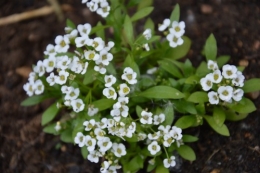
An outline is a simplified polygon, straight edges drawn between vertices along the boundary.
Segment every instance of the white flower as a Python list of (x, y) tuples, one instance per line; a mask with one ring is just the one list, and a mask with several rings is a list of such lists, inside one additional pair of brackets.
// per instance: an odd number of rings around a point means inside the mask
[(85, 126), (85, 131), (90, 131), (93, 127), (94, 129), (94, 127), (96, 123), (94, 119), (89, 120), (91, 121), (86, 121), (82, 124)]
[(93, 116), (97, 114), (99, 110), (99, 109), (94, 107), (94, 105), (89, 105), (88, 108), (88, 114), (89, 116)]
[(172, 134), (166, 134), (163, 136), (164, 142), (163, 140), (163, 145), (166, 147), (170, 147), (171, 145), (171, 144), (176, 140), (172, 138), (174, 137), (170, 135)]
[(172, 155), (169, 159), (167, 158), (163, 160), (164, 166), (165, 168), (174, 167), (176, 164), (174, 155), (173, 157)]
[(100, 51), (104, 49), (105, 44), (103, 40), (101, 39), (103, 38), (97, 37), (96, 38), (87, 40), (86, 44), (93, 47), (93, 49), (94, 47), (96, 51)]
[(107, 161), (104, 161), (101, 165), (100, 172), (103, 173), (108, 173), (108, 169), (110, 165), (111, 164)]
[(59, 71), (59, 76), (55, 76), (55, 83), (62, 85), (65, 84), (69, 75), (69, 73), (63, 70), (61, 71)]
[(218, 66), (216, 62), (211, 60), (208, 60), (208, 61), (207, 65), (208, 69), (213, 70), (213, 71), (218, 70)]
[(179, 45), (182, 45), (184, 41), (183, 40), (181, 37), (176, 37), (176, 35), (172, 33), (169, 33), (166, 37), (166, 38), (169, 42), (170, 46), (171, 47), (175, 48), (176, 47)]
[(153, 67), (153, 68), (148, 69), (146, 73), (151, 75), (155, 73), (156, 71), (157, 73), (158, 68), (157, 67)]
[(228, 101), (232, 98), (233, 92), (233, 88), (230, 86), (221, 86), (217, 89), (219, 90), (217, 91), (219, 95), (219, 98), (224, 101)]
[(75, 112), (79, 112), (83, 110), (85, 106), (85, 105), (81, 99), (75, 99), (77, 100), (72, 100), (71, 103), (71, 105), (73, 109)]
[(46, 70), (46, 72), (52, 72), (54, 69), (56, 65), (56, 58), (53, 56), (49, 56), (48, 59), (44, 59), (43, 64)]
[(143, 35), (147, 41), (148, 40), (151, 38), (151, 29), (150, 28), (146, 29), (143, 33)]
[(233, 79), (237, 77), (237, 70), (236, 66), (227, 64), (228, 65), (224, 65), (222, 69), (222, 75), (225, 77), (223, 78), (229, 79)]
[(162, 113), (158, 115), (154, 115), (154, 125), (157, 125), (165, 121), (165, 114)]
[(55, 126), (54, 128), (56, 132), (60, 131), (61, 128), (60, 123), (59, 121), (58, 121)]
[(78, 132), (74, 139), (74, 143), (79, 145), (79, 147), (83, 147), (85, 144), (85, 136), (81, 133), (83, 132)]
[(201, 84), (203, 90), (206, 91), (210, 90), (212, 88), (213, 84), (211, 80), (211, 74), (207, 74), (209, 75), (205, 75), (207, 76), (205, 77), (200, 80), (200, 84)]
[(81, 36), (88, 36), (91, 31), (92, 28), (90, 24), (87, 23), (83, 25), (81, 24), (80, 23), (77, 27), (77, 31), (78, 30)]
[(101, 128), (99, 129), (103, 129), (107, 128), (108, 119), (106, 118), (102, 118), (101, 121), (96, 123), (97, 125), (97, 127)]
[(146, 51), (150, 51), (150, 47), (149, 47), (148, 43), (144, 44), (143, 43), (143, 47)]
[(97, 9), (97, 14), (101, 15), (103, 18), (107, 17), (109, 14), (110, 8), (109, 4), (105, 1), (104, 1), (100, 3), (100, 8)]
[(54, 45), (50, 44), (48, 44), (46, 48), (46, 52), (45, 50), (44, 53), (46, 55), (55, 55), (56, 54)]
[(78, 97), (80, 92), (79, 89), (80, 88), (69, 87), (68, 90), (69, 90), (66, 94), (64, 99), (67, 100), (74, 100)]
[(103, 91), (103, 95), (110, 99), (111, 97), (114, 101), (117, 97), (117, 93), (116, 93), (114, 88), (112, 87), (108, 87), (110, 88), (105, 88)]
[(85, 144), (87, 147), (87, 149), (89, 152), (94, 151), (96, 143), (96, 139), (91, 137), (92, 136), (87, 135), (86, 137), (85, 135)]
[(153, 141), (152, 143), (148, 145), (148, 150), (150, 151), (151, 155), (155, 155), (160, 151), (161, 147), (159, 146), (157, 141)]
[(170, 33), (175, 35), (175, 36), (179, 38), (180, 37), (185, 33), (185, 29), (184, 31), (185, 27), (185, 24), (182, 20), (181, 22), (173, 21), (172, 23), (172, 27), (169, 29)]
[(165, 126), (161, 125), (158, 127), (158, 130), (162, 131), (164, 134), (168, 134), (170, 130), (171, 126), (168, 125), (164, 127)]
[(115, 44), (113, 41), (109, 41), (105, 47), (104, 49), (107, 51), (110, 51), (112, 47), (113, 48)]
[(101, 156), (102, 156), (99, 151), (93, 150), (95, 151), (90, 151), (88, 157), (87, 157), (89, 161), (96, 163), (98, 163), (100, 155)]
[(78, 74), (81, 73), (81, 74), (85, 74), (88, 66), (88, 62), (85, 62), (85, 63), (82, 61), (76, 56), (74, 56), (73, 59), (72, 63), (70, 65), (70, 70)]
[(92, 50), (87, 50), (89, 51), (85, 51), (84, 54), (84, 55), (87, 60), (91, 60), (95, 61), (99, 59), (100, 57), (100, 55), (94, 51)]
[(208, 96), (210, 104), (216, 104), (216, 106), (219, 102), (219, 100), (218, 93), (213, 91), (210, 91), (208, 94)]
[(148, 135), (148, 139), (153, 140), (157, 140), (161, 135), (159, 134), (161, 134), (159, 130), (158, 132), (152, 133), (154, 134), (149, 133)]
[(85, 46), (87, 44), (88, 40), (91, 40), (87, 37), (89, 36), (82, 36), (80, 37), (76, 37), (75, 39), (75, 43), (77, 48)]
[(69, 32), (69, 34), (64, 35), (70, 39), (73, 39), (77, 37), (78, 33), (79, 32), (75, 29), (73, 29), (73, 30)]
[(36, 95), (39, 95), (43, 93), (44, 91), (44, 86), (41, 80), (39, 79), (37, 80), (36, 80), (34, 84), (34, 88), (35, 90), (34, 91)]
[(222, 78), (221, 71), (220, 70), (216, 70), (212, 73), (210, 73), (209, 77), (212, 82), (215, 83), (220, 83), (221, 82), (223, 77)]
[(182, 135), (181, 132), (182, 134), (182, 129), (175, 126), (172, 126), (172, 130), (171, 128), (170, 133), (172, 135), (174, 139), (178, 140), (182, 139)]
[(65, 55), (66, 56), (59, 56), (57, 60), (57, 64), (56, 67), (63, 70), (66, 70), (69, 66), (71, 62), (71, 58), (69, 58), (69, 57)]
[(87, 2), (87, 7), (91, 10), (89, 11), (95, 12), (98, 8), (98, 3), (91, 1), (89, 2)]
[(116, 82), (116, 78), (112, 75), (105, 75), (104, 79), (105, 83), (106, 88), (107, 87), (110, 87)]
[(146, 139), (147, 135), (144, 133), (138, 133), (138, 141), (141, 141)]
[(101, 63), (106, 66), (110, 64), (108, 63), (113, 59), (113, 55), (105, 50), (106, 49), (104, 49), (100, 51), (100, 55), (99, 59), (98, 59), (94, 62), (99, 63)]
[(105, 74), (106, 72), (106, 68), (104, 67), (107, 67), (103, 64), (101, 63), (103, 62), (96, 62), (96, 66), (94, 66), (94, 70), (100, 73), (101, 74)]
[(158, 29), (159, 31), (163, 31), (168, 27), (169, 27), (171, 21), (169, 20), (171, 19), (164, 19), (163, 24), (160, 25)]
[(124, 70), (124, 72), (122, 76), (120, 77), (124, 80), (125, 80), (130, 84), (135, 84), (137, 83), (136, 76), (137, 78), (137, 73), (133, 71), (133, 69), (129, 67), (126, 67)]
[(244, 94), (244, 91), (241, 89), (236, 89), (233, 93), (233, 94), (232, 98), (236, 101), (240, 101), (242, 98)]
[(103, 130), (99, 128), (95, 128), (94, 133), (95, 134), (97, 139), (100, 140), (103, 138), (104, 138), (104, 137), (106, 134), (107, 133)]
[(111, 143), (110, 138), (106, 137), (103, 137), (102, 139), (97, 142), (99, 143), (97, 143), (100, 148), (99, 151), (101, 152), (105, 152), (111, 148), (112, 146), (112, 141)]
[(30, 71), (28, 80), (30, 83), (34, 83), (37, 79), (38, 78), (36, 73), (35, 72), (31, 72)]
[(23, 85), (23, 89), (25, 90), (27, 95), (29, 96), (33, 96), (35, 88), (35, 86), (33, 82), (29, 82)]
[(119, 89), (118, 93), (121, 97), (124, 96), (125, 96), (130, 93), (130, 88), (124, 83), (119, 85)]
[(119, 143), (113, 143), (112, 147), (112, 151), (115, 155), (115, 156), (120, 158), (121, 157), (125, 155), (126, 155), (126, 148), (122, 143), (118, 144)]
[(57, 36), (55, 39), (55, 43), (56, 43), (55, 47), (55, 51), (58, 52), (67, 52), (69, 48), (69, 42), (70, 44), (69, 39), (67, 36)]
[(39, 75), (39, 76), (43, 76), (45, 73), (45, 67), (43, 63), (44, 62), (39, 60), (37, 63), (37, 64), (33, 69), (33, 71)]
[(147, 112), (143, 110), (141, 113), (141, 117), (142, 116), (140, 120), (141, 123), (144, 124), (152, 124), (153, 118), (152, 117), (152, 113), (151, 112)]
[(244, 82), (245, 78), (243, 74), (241, 73), (243, 72), (237, 71), (236, 75), (238, 75), (233, 79), (232, 80), (232, 84), (239, 87), (243, 87), (244, 86)]

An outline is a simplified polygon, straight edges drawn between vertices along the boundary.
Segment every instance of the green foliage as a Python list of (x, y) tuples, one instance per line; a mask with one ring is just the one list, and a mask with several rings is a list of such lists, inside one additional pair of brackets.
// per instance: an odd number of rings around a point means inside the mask
[(175, 124), (175, 126), (176, 126), (182, 129), (185, 129), (190, 127), (193, 126), (193, 125), (196, 121), (196, 117), (193, 115), (186, 115), (188, 116), (183, 116), (178, 119)]
[(253, 78), (251, 79), (250, 79), (246, 81), (245, 82), (243, 87), (243, 91), (246, 93), (258, 91), (260, 90), (260, 79), (258, 78)]
[(179, 21), (180, 15), (180, 9), (179, 4), (176, 4), (172, 12), (170, 17), (170, 21)]
[(218, 133), (224, 136), (229, 136), (230, 134), (228, 129), (226, 125), (224, 124), (221, 125), (217, 124), (213, 117), (205, 115), (206, 116), (202, 116), (205, 118), (208, 123), (212, 128), (214, 130)]
[(201, 103), (208, 102), (208, 97), (207, 93), (206, 93), (202, 91), (198, 91), (193, 93), (188, 97), (187, 101), (195, 103)]
[(154, 7), (147, 7), (143, 8), (135, 13), (131, 18), (132, 23), (133, 22), (143, 18), (147, 16), (153, 11)]
[(134, 40), (134, 36), (133, 25), (131, 20), (129, 16), (127, 15), (126, 15), (124, 20), (124, 24), (123, 26), (124, 30), (122, 31), (124, 31), (124, 35), (127, 42), (130, 46), (132, 45), (134, 41), (132, 40)]
[(205, 55), (207, 60), (216, 60), (217, 52), (217, 45), (216, 40), (213, 34), (211, 34), (206, 41), (205, 48)]
[(57, 114), (59, 110), (57, 107), (57, 103), (52, 104), (48, 109), (46, 109), (42, 116), (42, 119), (41, 124), (44, 126), (45, 125), (54, 119)]
[(156, 86), (151, 88), (150, 88), (138, 94), (138, 96), (140, 96), (148, 98), (167, 99), (179, 99), (184, 97), (183, 93), (182, 93), (178, 90), (174, 88), (166, 86)]
[(185, 159), (190, 161), (194, 161), (196, 158), (196, 156), (192, 148), (186, 145), (181, 145), (181, 146), (177, 148), (177, 150), (181, 157)]
[(34, 96), (30, 96), (32, 97), (27, 98), (23, 101), (21, 103), (22, 106), (31, 106), (41, 103), (43, 101), (47, 98), (49, 97), (45, 95), (36, 95)]

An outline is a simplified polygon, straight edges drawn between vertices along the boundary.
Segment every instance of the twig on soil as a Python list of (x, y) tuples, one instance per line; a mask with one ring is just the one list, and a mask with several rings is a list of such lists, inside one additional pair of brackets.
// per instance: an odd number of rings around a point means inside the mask
[[(14, 14), (6, 17), (0, 18), (0, 26), (18, 22), (29, 19), (34, 18), (41, 16), (44, 16), (53, 13), (55, 10), (56, 9), (52, 6), (47, 6), (34, 10), (25, 12), (18, 14)], [(71, 6), (65, 4), (61, 6), (61, 9), (64, 11), (68, 11), (72, 9)]]
[(58, 0), (47, 0), (53, 8), (58, 18), (58, 19), (60, 22), (64, 20), (64, 16), (60, 5), (57, 1)]
[(211, 158), (221, 149), (216, 149), (218, 150), (214, 150), (212, 154), (211, 154), (207, 160), (207, 163), (210, 159), (211, 161)]
[(253, 151), (256, 151), (259, 155), (260, 153), (260, 151), (259, 146), (252, 147), (248, 146), (249, 149)]

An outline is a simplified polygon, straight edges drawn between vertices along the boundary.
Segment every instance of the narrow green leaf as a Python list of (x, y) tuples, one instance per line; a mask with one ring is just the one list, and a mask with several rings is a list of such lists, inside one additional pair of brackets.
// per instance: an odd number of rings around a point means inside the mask
[(42, 116), (42, 121), (41, 123), (43, 127), (45, 125), (54, 119), (57, 114), (59, 110), (56, 105), (56, 103), (52, 104), (48, 109), (46, 109)]
[(109, 25), (97, 25), (91, 29), (90, 35), (94, 34), (100, 31), (105, 31), (103, 30), (109, 27)]
[(76, 29), (76, 27), (74, 23), (69, 19), (67, 19), (66, 22), (66, 26), (72, 28), (72, 29)]
[(185, 83), (188, 84), (198, 84), (200, 80), (200, 78), (196, 75), (193, 75), (189, 76), (187, 79), (186, 77)]
[(86, 146), (82, 146), (84, 147), (81, 147), (81, 153), (84, 159), (86, 159), (89, 153)]
[[(105, 39), (105, 33), (104, 29), (106, 28), (98, 30), (96, 32), (96, 36), (101, 37), (104, 41)], [(96, 26), (96, 27), (103, 28), (103, 26), (101, 22), (98, 22)]]
[(97, 73), (93, 68), (89, 68), (86, 73), (83, 80), (83, 84), (86, 85), (91, 83), (96, 79), (96, 75)]
[(230, 109), (236, 112), (244, 114), (250, 113), (256, 110), (256, 108), (254, 104), (251, 100), (247, 98), (243, 98), (240, 102), (236, 103), (232, 103), (227, 105)]
[(165, 168), (164, 165), (161, 164), (157, 166), (155, 172), (156, 173), (170, 173), (169, 170), (170, 169)]
[(139, 118), (143, 117), (141, 115), (141, 113), (143, 110), (138, 104), (136, 107), (136, 112)]
[(239, 114), (235, 112), (232, 110), (224, 110), (226, 115), (226, 119), (232, 121), (238, 121), (244, 119), (249, 115), (247, 114)]
[(161, 124), (165, 126), (167, 125), (171, 125), (173, 123), (174, 117), (174, 111), (173, 104), (170, 102), (168, 102), (166, 107), (165, 108), (163, 113), (165, 114), (165, 121)]
[(170, 62), (165, 60), (160, 60), (162, 61), (158, 61), (159, 66), (166, 71), (172, 75), (173, 77), (182, 78), (183, 76), (179, 70), (174, 64)]
[(137, 64), (134, 60), (134, 58), (132, 56), (128, 55), (125, 60), (123, 66), (124, 67), (130, 67), (134, 70), (133, 71), (137, 73), (137, 78), (139, 78), (140, 74), (139, 66)]
[(44, 127), (43, 131), (46, 133), (51, 134), (56, 134), (57, 133), (55, 129), (56, 123), (54, 123), (49, 125), (45, 127)]
[(208, 116), (207, 115), (203, 116), (206, 120), (208, 123), (212, 128), (214, 130), (218, 133), (224, 136), (230, 136), (229, 130), (228, 129), (226, 125), (224, 124), (221, 126), (220, 126), (217, 124), (212, 116)]
[(174, 107), (178, 112), (183, 113), (188, 113), (196, 115), (197, 113), (194, 103), (186, 101), (186, 100), (181, 99), (179, 100), (174, 100), (172, 101), (174, 105)]
[(176, 126), (182, 129), (185, 129), (191, 127), (194, 123), (195, 125), (196, 119), (195, 115), (186, 115), (188, 116), (183, 116), (178, 119), (175, 124), (175, 126)]
[(140, 3), (141, 0), (130, 0), (127, 5), (127, 7), (131, 7), (136, 5)]
[(176, 4), (171, 14), (170, 19), (171, 22), (176, 21), (178, 22), (180, 17), (180, 9), (179, 4)]
[(205, 48), (205, 55), (207, 60), (216, 60), (217, 52), (217, 45), (216, 40), (213, 34), (211, 34), (206, 41)]
[(139, 5), (138, 3), (137, 11), (138, 11), (144, 8), (152, 5), (153, 1), (154, 0), (144, 0), (140, 1)]
[(196, 71), (196, 75), (200, 76), (198, 77), (203, 77), (210, 73), (210, 71), (207, 67), (207, 63), (203, 61), (203, 63), (202, 61)]
[(177, 147), (177, 152), (179, 153), (181, 157), (187, 160), (192, 161), (196, 160), (196, 156), (195, 153), (192, 148), (186, 145), (181, 145), (178, 149)]
[(142, 9), (137, 11), (131, 18), (132, 23), (133, 22), (143, 18), (147, 16), (153, 11), (154, 7), (144, 7), (146, 8), (142, 8)]
[(195, 103), (201, 103), (208, 102), (208, 96), (206, 92), (200, 91), (198, 91), (193, 93), (188, 97), (187, 101)]
[(127, 41), (130, 46), (133, 44), (134, 36), (133, 26), (130, 18), (127, 14), (124, 21), (124, 34)]
[(45, 95), (37, 95), (27, 98), (23, 101), (21, 103), (22, 106), (32, 106), (37, 104), (41, 102), (47, 98), (49, 98)]
[(61, 133), (60, 137), (61, 141), (68, 143), (73, 143), (74, 139), (73, 141), (72, 134), (72, 130), (69, 128), (67, 129)]
[(260, 78), (253, 78), (251, 79), (250, 79), (246, 81), (245, 82), (243, 88), (242, 88), (245, 93), (253, 92), (258, 91), (260, 90)]
[(150, 18), (148, 18), (145, 23), (144, 28), (146, 29), (150, 28), (148, 29), (151, 29), (152, 33), (154, 32), (154, 26), (155, 28), (153, 20)]
[(217, 59), (217, 63), (220, 69), (223, 65), (228, 64), (226, 63), (230, 60), (230, 56), (226, 55), (222, 55), (224, 56), (219, 56)]
[(102, 111), (112, 107), (115, 102), (113, 99), (102, 99), (95, 101), (92, 103), (95, 107), (99, 109), (99, 111)]
[(138, 94), (138, 96), (142, 96), (147, 98), (151, 98), (166, 99), (179, 99), (184, 97), (184, 94), (182, 93), (178, 90), (174, 88), (167, 86), (156, 86), (151, 88), (150, 88)]
[(142, 158), (138, 153), (134, 158), (129, 161), (127, 165), (124, 166), (126, 166), (128, 171), (135, 172), (142, 168), (143, 168), (144, 159), (142, 159)]
[(184, 143), (187, 142), (194, 142), (198, 141), (199, 138), (191, 135), (183, 135), (182, 139)]
[(190, 60), (189, 59), (185, 59), (187, 60), (185, 61), (183, 70), (185, 78), (186, 77), (188, 77), (194, 74), (193, 70), (194, 72), (194, 69)]
[(226, 117), (225, 113), (222, 108), (218, 107), (219, 106), (214, 106), (213, 115), (213, 117), (217, 125), (222, 126), (225, 121)]

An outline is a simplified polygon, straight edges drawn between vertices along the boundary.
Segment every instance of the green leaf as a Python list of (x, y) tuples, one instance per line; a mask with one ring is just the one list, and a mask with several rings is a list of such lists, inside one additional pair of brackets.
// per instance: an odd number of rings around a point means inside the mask
[(47, 98), (49, 98), (45, 95), (36, 95), (31, 97), (30, 97), (21, 102), (21, 105), (24, 106), (30, 106), (35, 105), (41, 102)]
[(56, 105), (56, 103), (52, 104), (47, 110), (46, 109), (42, 116), (42, 123), (41, 121), (42, 126), (46, 125), (48, 123), (54, 119), (54, 118), (57, 114), (59, 110)]
[(193, 74), (194, 69), (190, 60), (188, 59), (187, 58), (184, 64), (184, 69), (183, 70), (185, 77), (188, 77), (194, 74), (194, 72)]
[(206, 120), (208, 123), (212, 128), (214, 130), (218, 133), (224, 136), (230, 136), (229, 130), (228, 129), (226, 125), (224, 124), (221, 126), (220, 126), (217, 124), (212, 116), (208, 116), (207, 115), (203, 116)]
[(203, 77), (210, 73), (210, 71), (207, 67), (207, 63), (203, 61), (203, 63), (202, 61), (196, 71), (196, 75), (201, 76), (199, 77)]
[(138, 66), (134, 60), (134, 58), (132, 56), (128, 55), (125, 60), (123, 66), (124, 67), (130, 67), (134, 70), (133, 71), (137, 73), (137, 78), (139, 78), (140, 74), (139, 66)]
[(153, 165), (152, 165), (148, 163), (148, 165), (146, 171), (146, 172), (150, 172), (155, 169), (156, 165), (157, 166), (155, 162)]
[(127, 14), (124, 21), (124, 34), (127, 41), (130, 46), (133, 44), (134, 36), (133, 26), (130, 18)]
[(66, 26), (72, 28), (72, 29), (76, 29), (76, 27), (74, 23), (69, 19), (67, 19), (66, 22)]
[(247, 114), (239, 114), (235, 112), (232, 110), (224, 110), (226, 115), (226, 119), (232, 121), (238, 121), (244, 119), (249, 115)]
[(84, 147), (81, 147), (81, 153), (84, 159), (86, 159), (89, 153), (86, 146), (82, 146)]
[(162, 69), (163, 69), (172, 75), (173, 77), (182, 78), (183, 76), (179, 70), (173, 63), (166, 60), (160, 60), (162, 61), (158, 61), (158, 63)]
[(101, 32), (105, 30), (104, 29), (108, 28), (110, 26), (108, 25), (96, 25), (96, 26), (92, 28), (90, 34), (88, 35), (91, 35), (101, 31)]
[(171, 22), (176, 21), (178, 22), (180, 17), (180, 9), (179, 4), (176, 4), (171, 14), (170, 19)]
[(168, 102), (166, 107), (165, 108), (163, 113), (165, 114), (165, 121), (161, 124), (165, 126), (167, 125), (171, 125), (174, 119), (174, 111), (173, 104), (170, 102)]
[(44, 127), (43, 131), (46, 133), (51, 134), (56, 134), (57, 132), (55, 129), (56, 123), (54, 123), (49, 125), (45, 127)]
[[(170, 58), (174, 60), (177, 60), (184, 57), (188, 52), (190, 49), (191, 44), (191, 40), (187, 37), (186, 36), (182, 36), (182, 38), (184, 41), (185, 42), (181, 45), (175, 48), (169, 48), (166, 52), (165, 58), (166, 56), (166, 58)], [(163, 51), (162, 53), (164, 53)]]
[(141, 115), (141, 113), (143, 110), (138, 104), (136, 107), (136, 112), (139, 118), (143, 117)]
[(185, 129), (190, 127), (194, 125), (193, 124), (196, 122), (196, 118), (195, 115), (186, 115), (188, 116), (183, 116), (178, 119), (175, 124), (175, 126), (176, 126), (182, 129)]
[(245, 82), (243, 88), (242, 88), (245, 93), (253, 92), (258, 91), (260, 90), (260, 79), (258, 78), (254, 78), (250, 79), (246, 81)]
[(69, 128), (67, 129), (61, 133), (60, 137), (61, 141), (68, 143), (73, 143), (74, 140), (72, 138), (72, 130)]
[(191, 135), (183, 135), (182, 140), (184, 143), (189, 142), (194, 142), (198, 141), (199, 138)]
[[(105, 34), (104, 29), (101, 29), (96, 31), (96, 36), (101, 37), (104, 41), (105, 39)], [(96, 26), (97, 27), (98, 27), (102, 28), (103, 26), (101, 22), (98, 22)]]
[(174, 100), (172, 101), (174, 105), (174, 107), (178, 112), (182, 113), (186, 113), (195, 114), (193, 115), (197, 114), (197, 113), (194, 103), (186, 101), (187, 100), (180, 99), (182, 100)]
[(91, 83), (96, 79), (96, 75), (97, 73), (93, 68), (89, 68), (86, 73), (83, 80), (83, 84), (86, 85), (90, 84)]
[(116, 71), (115, 67), (114, 67), (113, 63), (109, 63), (107, 67), (107, 71), (110, 75), (111, 74), (115, 76), (117, 72)]
[(216, 60), (217, 52), (217, 45), (216, 40), (213, 34), (211, 34), (206, 41), (205, 48), (205, 55), (207, 60)]
[(178, 148), (177, 149), (177, 150), (181, 157), (187, 160), (192, 161), (196, 160), (196, 156), (192, 148), (186, 145), (182, 145)]
[(145, 17), (151, 13), (153, 11), (154, 7), (144, 7), (146, 8), (142, 8), (142, 9), (137, 11), (131, 18), (132, 23), (133, 22), (136, 21)]
[(220, 68), (228, 62), (230, 58), (230, 56), (226, 55), (222, 56), (219, 56), (217, 59), (217, 63), (219, 67)]
[(127, 5), (127, 7), (131, 7), (136, 5), (140, 3), (141, 0), (130, 0)]
[(96, 101), (95, 101), (92, 103), (95, 107), (99, 109), (99, 111), (102, 111), (107, 109), (112, 108), (112, 107), (115, 102), (115, 100), (111, 99), (101, 99)]
[(140, 3), (138, 5), (137, 11), (139, 11), (144, 8), (152, 5), (153, 1), (154, 0), (144, 0), (140, 1)]
[(200, 91), (198, 91), (193, 93), (188, 97), (187, 101), (195, 103), (201, 103), (208, 102), (208, 96), (206, 92)]
[(222, 126), (225, 121), (226, 117), (225, 113), (222, 108), (218, 107), (219, 106), (214, 106), (213, 115), (213, 117), (217, 125)]
[(138, 153), (134, 158), (129, 161), (126, 165), (123, 165), (127, 168), (125, 169), (132, 172), (135, 172), (142, 168), (143, 168), (144, 159), (142, 159), (142, 158)]
[(178, 90), (174, 88), (167, 86), (156, 86), (151, 88), (150, 88), (138, 94), (138, 96), (142, 96), (147, 98), (151, 98), (166, 99), (179, 99), (184, 97), (184, 94), (182, 93)]
[(232, 110), (239, 113), (245, 114), (250, 113), (256, 110), (256, 108), (254, 104), (251, 100), (247, 98), (243, 98), (240, 102), (236, 103), (227, 104), (228, 107)]
[(144, 28), (146, 29), (150, 28), (148, 29), (151, 29), (152, 33), (154, 32), (154, 26), (155, 28), (153, 20), (150, 18), (149, 17), (145, 23)]
[(186, 77), (185, 83), (188, 84), (198, 84), (200, 80), (200, 78), (196, 75), (193, 75), (189, 76), (187, 79)]
[(169, 170), (170, 169), (165, 168), (164, 165), (161, 164), (157, 166), (155, 172), (156, 173), (170, 173)]

